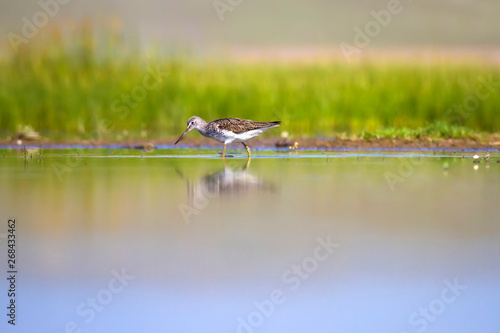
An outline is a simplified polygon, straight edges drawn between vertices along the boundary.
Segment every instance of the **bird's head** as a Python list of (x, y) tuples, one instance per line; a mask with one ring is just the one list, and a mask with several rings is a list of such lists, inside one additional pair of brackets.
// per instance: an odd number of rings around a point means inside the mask
[(187, 123), (187, 127), (183, 134), (181, 136), (175, 143), (175, 145), (180, 141), (182, 140), (184, 136), (192, 130), (195, 129), (201, 129), (206, 123), (204, 120), (199, 117), (195, 116), (194, 116), (190, 118), (189, 119)]

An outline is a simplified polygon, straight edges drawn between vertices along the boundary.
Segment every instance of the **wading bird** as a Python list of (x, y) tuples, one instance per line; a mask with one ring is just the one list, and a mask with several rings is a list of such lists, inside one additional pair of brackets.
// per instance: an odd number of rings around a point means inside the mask
[(187, 121), (187, 129), (175, 143), (176, 145), (189, 132), (194, 129), (197, 129), (201, 135), (211, 138), (224, 144), (223, 151), (221, 157), (225, 158), (226, 148), (227, 144), (234, 143), (242, 143), (246, 150), (250, 159), (251, 155), (250, 148), (245, 142), (252, 138), (257, 136), (266, 130), (280, 125), (281, 121), (264, 122), (254, 121), (235, 118), (225, 118), (213, 120), (208, 123), (200, 117), (194, 116)]

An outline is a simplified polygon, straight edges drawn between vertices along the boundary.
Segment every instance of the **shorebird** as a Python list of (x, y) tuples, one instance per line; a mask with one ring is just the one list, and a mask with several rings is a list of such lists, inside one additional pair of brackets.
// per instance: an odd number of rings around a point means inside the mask
[(246, 150), (250, 159), (251, 155), (250, 148), (245, 142), (252, 138), (257, 136), (266, 130), (280, 125), (281, 121), (264, 122), (254, 121), (235, 118), (225, 118), (213, 120), (208, 123), (200, 117), (194, 116), (187, 121), (187, 129), (175, 143), (176, 144), (183, 139), (184, 136), (193, 129), (197, 129), (201, 135), (212, 138), (213, 139), (224, 144), (223, 151), (221, 157), (225, 159), (226, 151), (226, 146), (231, 143), (242, 143)]

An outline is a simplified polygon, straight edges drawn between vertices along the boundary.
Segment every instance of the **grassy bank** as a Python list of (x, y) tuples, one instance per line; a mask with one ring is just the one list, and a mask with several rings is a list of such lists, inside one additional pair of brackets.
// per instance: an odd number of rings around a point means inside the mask
[[(458, 137), (471, 135), (477, 132), (496, 132), (500, 127), (500, 68), (484, 63), (447, 63), (439, 62), (410, 64), (406, 63), (368, 62), (352, 64), (335, 62), (316, 64), (272, 63), (246, 63), (217, 60), (195, 60), (188, 57), (151, 57), (139, 52), (130, 52), (111, 35), (104, 43), (93, 40), (89, 27), (84, 27), (72, 35), (69, 42), (56, 28), (41, 42), (32, 41), (15, 54), (4, 54), (0, 59), (0, 130), (3, 138), (14, 133), (27, 125), (51, 139), (68, 139), (92, 137), (117, 140), (142, 137), (153, 138), (175, 136), (182, 132), (189, 117), (196, 114), (208, 120), (223, 117), (236, 117), (260, 120), (283, 120), (282, 129), (295, 136), (329, 136), (343, 134), (351, 135), (393, 137), (416, 137), (424, 135), (447, 137)], [(489, 81), (496, 81), (496, 86), (486, 83)]]

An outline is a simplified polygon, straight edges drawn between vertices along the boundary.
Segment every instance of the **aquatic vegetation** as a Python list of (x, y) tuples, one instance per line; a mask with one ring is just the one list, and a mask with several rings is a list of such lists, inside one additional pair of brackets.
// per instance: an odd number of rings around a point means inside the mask
[[(335, 61), (313, 64), (300, 63), (246, 62), (200, 59), (184, 55), (156, 56), (128, 47), (112, 31), (106, 40), (96, 40), (89, 25), (65, 34), (54, 27), (49, 36), (38, 43), (34, 40), (22, 48), (18, 54), (4, 54), (0, 59), (0, 134), (1, 138), (12, 137), (18, 128), (26, 126), (50, 139), (115, 140), (172, 137), (181, 132), (186, 121), (193, 114), (209, 120), (224, 117), (236, 117), (263, 121), (282, 120), (282, 129), (294, 137), (307, 136), (359, 135), (363, 137), (417, 137), (422, 136), (457, 137), (473, 135), (477, 132), (496, 132), (500, 126), (500, 68), (492, 64), (476, 61), (393, 63), (370, 61), (351, 64)], [(490, 82), (488, 97), (470, 103), (483, 82)], [(267, 135), (281, 135), (278, 131)]]
[(426, 127), (409, 128), (405, 126), (401, 127), (384, 127), (371, 132), (363, 131), (359, 136), (365, 139), (378, 138), (405, 138), (412, 139), (424, 137), (443, 138), (453, 138), (472, 137), (477, 133), (471, 129), (463, 126), (454, 126), (441, 121), (437, 121)]

